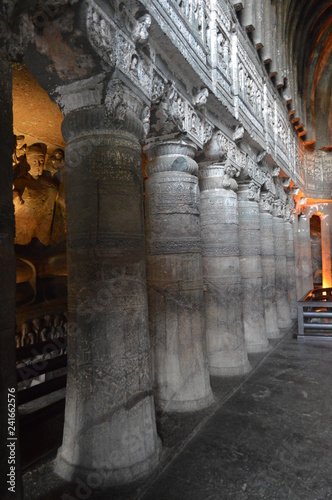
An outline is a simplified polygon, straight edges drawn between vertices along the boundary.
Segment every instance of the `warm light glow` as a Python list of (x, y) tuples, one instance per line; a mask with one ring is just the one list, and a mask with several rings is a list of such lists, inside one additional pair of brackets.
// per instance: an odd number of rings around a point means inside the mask
[(331, 242), (330, 240), (329, 217), (321, 217), (321, 233), (322, 255), (322, 284), (323, 288), (328, 288), (332, 287), (332, 280), (331, 257)]

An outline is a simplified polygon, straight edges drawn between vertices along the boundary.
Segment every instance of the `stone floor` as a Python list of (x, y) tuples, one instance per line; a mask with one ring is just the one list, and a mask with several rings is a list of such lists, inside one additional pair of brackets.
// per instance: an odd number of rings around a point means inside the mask
[(144, 480), (128, 487), (102, 491), (93, 484), (69, 484), (56, 477), (52, 471), (53, 454), (26, 469), (24, 477), (25, 499), (34, 500), (82, 499), (111, 500), (230, 500), (262, 499), (267, 500), (323, 500), (332, 499), (332, 346), (328, 342), (319, 344), (297, 343), (290, 330), (280, 342), (275, 342), (268, 354), (249, 356), (253, 369), (249, 376), (224, 379), (212, 378), (212, 385), (216, 398), (215, 405), (197, 414), (175, 415), (158, 415), (158, 430), (163, 442), (163, 456), (158, 470)]

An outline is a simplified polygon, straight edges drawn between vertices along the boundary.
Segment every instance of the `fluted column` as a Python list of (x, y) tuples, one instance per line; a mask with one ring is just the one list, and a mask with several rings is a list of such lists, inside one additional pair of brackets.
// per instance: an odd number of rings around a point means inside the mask
[(290, 310), (290, 306), (288, 298), (287, 277), (286, 252), (284, 221), (283, 217), (284, 215), (284, 208), (282, 202), (277, 199), (273, 205), (273, 221), (274, 243), (275, 251), (276, 273), (277, 310), (278, 318), (278, 324), (279, 328), (289, 328), (292, 324)]
[[(160, 447), (156, 430), (152, 381), (151, 350), (149, 337), (144, 238), (141, 151), (140, 141), (143, 137), (143, 126), (140, 120), (142, 101), (118, 79), (114, 78), (104, 87), (102, 104), (87, 106), (87, 102), (96, 100), (101, 84), (92, 92), (93, 81), (70, 86), (67, 106), (73, 108), (64, 119), (63, 134), (66, 141), (66, 176), (68, 291), (69, 325), (68, 340), (68, 375), (63, 443), (57, 454), (56, 473), (72, 481), (81, 476), (86, 479), (92, 473), (97, 473), (103, 486), (131, 481), (150, 471), (158, 462)], [(80, 86), (85, 87), (80, 94)]]
[(227, 162), (223, 164), (201, 165), (200, 169), (202, 242), (206, 329), (209, 363), (209, 368), (211, 375), (237, 375), (245, 373), (250, 370), (244, 336), (242, 309), (242, 297), (239, 255), (238, 226), (238, 207), (236, 191), (238, 185), (233, 177), (237, 170)]
[(276, 269), (274, 243), (272, 207), (273, 196), (269, 193), (261, 193), (260, 204), (259, 202), (260, 214), (260, 230), (262, 257), (261, 257), (263, 277), (263, 292), (264, 312), (266, 331), (268, 339), (274, 339), (280, 337), (280, 332), (278, 327), (277, 314), (276, 289)]
[(299, 273), (301, 282), (302, 294), (304, 295), (308, 293), (313, 287), (313, 276), (311, 254), (310, 227), (310, 216), (303, 214), (298, 218), (298, 235), (300, 256), (299, 269)]
[(240, 266), (242, 285), (243, 314), (245, 338), (248, 352), (260, 352), (268, 350), (269, 346), (265, 325), (263, 295), (262, 291), (263, 277), (261, 259), (260, 224), (259, 208), (258, 203), (259, 190), (255, 184), (249, 180), (240, 182), (238, 193), (239, 223), (239, 238)]
[(209, 379), (203, 304), (203, 284), (199, 205), (199, 192), (197, 175), (198, 165), (193, 159), (197, 147), (182, 141), (161, 141), (147, 145), (144, 150), (148, 156), (146, 190), (147, 269), (148, 282), (150, 331), (153, 344), (156, 400), (159, 407), (166, 411), (191, 411), (200, 409), (210, 404), (213, 400)]
[(291, 217), (285, 220), (284, 225), (285, 233), (286, 255), (287, 282), (288, 295), (289, 299), (291, 319), (296, 320), (298, 315), (297, 308), (296, 278), (295, 273), (295, 262), (294, 243), (294, 239), (293, 224), (294, 216), (292, 215)]

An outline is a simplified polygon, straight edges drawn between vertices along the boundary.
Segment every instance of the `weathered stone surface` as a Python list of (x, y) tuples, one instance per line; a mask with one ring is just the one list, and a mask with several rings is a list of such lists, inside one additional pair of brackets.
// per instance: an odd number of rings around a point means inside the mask
[(278, 324), (279, 328), (288, 328), (292, 324), (290, 312), (290, 307), (288, 298), (287, 275), (286, 254), (284, 221), (283, 218), (283, 209), (279, 201), (274, 204), (273, 211), (273, 227), (276, 268), (276, 282), (277, 302)]
[(197, 172), (198, 167), (192, 158), (197, 148), (182, 141), (166, 141), (162, 143), (152, 144), (144, 148), (149, 160), (147, 166), (146, 201), (147, 261), (150, 330), (153, 347), (156, 399), (157, 404), (165, 411), (188, 411), (197, 410), (211, 404), (213, 400), (209, 379), (203, 308), (203, 284), (199, 208), (199, 196), (198, 179), (192, 174)]
[(293, 222), (289, 221), (285, 221), (284, 226), (285, 234), (286, 256), (287, 282), (288, 295), (289, 299), (291, 319), (293, 320), (297, 319), (297, 302), (296, 287), (295, 266), (294, 243)]
[(235, 174), (236, 170), (232, 172), (229, 165), (225, 164), (216, 164), (209, 166), (201, 166), (200, 173), (201, 199), (201, 226), (205, 307), (206, 330), (209, 361), (209, 368), (211, 375), (237, 375), (245, 373), (250, 369), (244, 337), (244, 331), (242, 311), (242, 296), (239, 254), (238, 227), (238, 210), (237, 195), (230, 187), (237, 189), (236, 181), (232, 178)]
[[(57, 474), (69, 479), (87, 475), (95, 471), (104, 471), (103, 484), (116, 484), (130, 481), (148, 472), (157, 464), (160, 448), (156, 432), (152, 386), (151, 351), (148, 329), (148, 320), (143, 226), (141, 148), (137, 137), (143, 132), (141, 123), (134, 113), (127, 110), (124, 117), (114, 110), (109, 113), (106, 107), (94, 108), (84, 113), (74, 111), (65, 119), (63, 130), (68, 143), (66, 152), (68, 237), (68, 306), (69, 310), (68, 341), (68, 375), (65, 420), (63, 444), (59, 451), (56, 466)], [(134, 109), (141, 109), (140, 101), (118, 81), (110, 82), (106, 99), (126, 99)]]
[(242, 282), (243, 312), (245, 339), (248, 352), (259, 352), (268, 350), (269, 346), (266, 332), (264, 316), (263, 293), (262, 289), (263, 283), (263, 278), (261, 258), (260, 222), (258, 202), (253, 200), (250, 191), (251, 189), (250, 182), (244, 182), (239, 185), (238, 196), (239, 220), (239, 237), (240, 267)]
[(261, 248), (262, 255), (261, 258), (263, 278), (263, 290), (264, 312), (266, 331), (268, 340), (269, 339), (279, 338), (280, 334), (277, 321), (276, 285), (276, 269), (274, 243), (273, 225), (272, 206), (272, 196), (268, 193), (261, 194), (260, 205), (260, 226)]

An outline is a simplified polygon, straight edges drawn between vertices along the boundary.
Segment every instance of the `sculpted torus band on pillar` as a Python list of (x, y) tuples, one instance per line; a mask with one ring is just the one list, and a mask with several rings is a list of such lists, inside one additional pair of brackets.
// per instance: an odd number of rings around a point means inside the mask
[(105, 88), (105, 100), (103, 105), (88, 106), (84, 99), (95, 99), (97, 93), (80, 94), (80, 83), (70, 91), (75, 103), (84, 103), (81, 109), (74, 109), (66, 116), (63, 125), (63, 133), (67, 143), (66, 153), (67, 187), (66, 195), (68, 230), (67, 238), (69, 331), (68, 336), (68, 376), (63, 444), (58, 453), (56, 472), (69, 480), (97, 471), (103, 481), (103, 486), (131, 481), (149, 472), (158, 462), (160, 446), (156, 431), (154, 401), (152, 387), (151, 349), (148, 328), (148, 316), (144, 238), (141, 145), (144, 133), (140, 118), (143, 107), (142, 100), (115, 77)]
[(182, 140), (158, 141), (145, 146), (145, 151), (149, 161), (147, 165), (146, 198), (147, 266), (150, 329), (153, 346), (154, 359), (156, 404), (165, 411), (187, 411), (198, 410), (211, 404), (213, 400), (209, 378), (203, 311), (203, 287), (199, 208), (199, 192), (197, 174), (198, 167), (193, 158), (197, 147)]
[(241, 279), (239, 261), (238, 223), (238, 209), (236, 192), (237, 183), (234, 177), (238, 176), (240, 169), (231, 160), (226, 158), (226, 152), (220, 145), (217, 149), (214, 144), (218, 142), (218, 132), (206, 146), (204, 158), (200, 163), (201, 213), (201, 226), (203, 265), (206, 330), (210, 373), (217, 376), (236, 375), (247, 373), (250, 369), (244, 337), (242, 309), (242, 302)]

